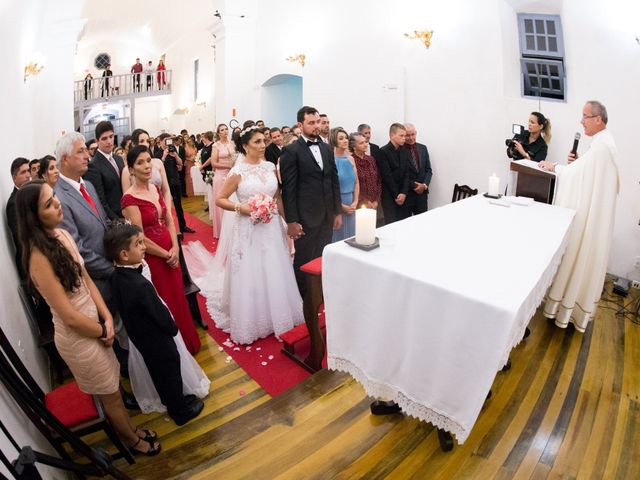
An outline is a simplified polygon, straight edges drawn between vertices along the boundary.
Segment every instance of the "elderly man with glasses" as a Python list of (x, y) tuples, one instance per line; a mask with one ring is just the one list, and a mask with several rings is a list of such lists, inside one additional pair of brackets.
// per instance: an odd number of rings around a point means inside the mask
[(578, 331), (584, 332), (589, 322), (595, 315), (604, 282), (614, 223), (617, 196), (620, 186), (616, 147), (613, 137), (607, 128), (608, 116), (606, 107), (595, 99), (584, 104), (581, 123), (585, 134), (593, 139), (587, 151), (580, 155), (569, 153), (567, 166), (545, 161), (539, 163), (540, 168), (556, 172), (557, 188), (553, 204), (576, 210), (568, 242), (568, 246), (551, 288), (548, 292), (545, 301), (544, 316), (555, 320), (557, 327), (566, 328), (571, 321)]

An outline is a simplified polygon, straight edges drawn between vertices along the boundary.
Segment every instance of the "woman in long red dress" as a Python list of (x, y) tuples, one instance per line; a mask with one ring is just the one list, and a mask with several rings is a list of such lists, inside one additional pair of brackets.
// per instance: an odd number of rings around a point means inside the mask
[(153, 283), (158, 293), (167, 305), (175, 320), (190, 353), (194, 355), (199, 351), (201, 344), (192, 319), (184, 293), (181, 268), (179, 262), (179, 248), (172, 215), (168, 213), (162, 194), (157, 186), (151, 183), (152, 165), (151, 156), (146, 146), (141, 145), (131, 148), (126, 158), (130, 173), (134, 180), (133, 184), (122, 197), (121, 206), (125, 218), (142, 228), (145, 236), (146, 252), (145, 259), (149, 266)]
[(157, 84), (159, 89), (163, 89), (166, 84), (165, 73), (164, 73), (166, 69), (163, 59), (160, 59), (156, 69), (157, 71)]

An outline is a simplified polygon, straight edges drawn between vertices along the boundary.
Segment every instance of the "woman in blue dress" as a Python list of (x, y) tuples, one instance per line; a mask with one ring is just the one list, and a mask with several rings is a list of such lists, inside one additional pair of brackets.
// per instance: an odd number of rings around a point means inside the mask
[(343, 219), (341, 228), (333, 231), (332, 241), (334, 242), (346, 239), (355, 235), (355, 211), (358, 205), (359, 193), (359, 185), (355, 163), (348, 150), (348, 134), (343, 128), (338, 127), (331, 130), (330, 137), (331, 144), (334, 148), (334, 154), (338, 175), (340, 190), (342, 207)]

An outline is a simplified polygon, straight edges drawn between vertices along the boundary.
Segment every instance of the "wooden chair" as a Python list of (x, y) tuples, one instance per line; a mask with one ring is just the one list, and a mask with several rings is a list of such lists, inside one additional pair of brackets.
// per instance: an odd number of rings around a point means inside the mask
[[(282, 353), (286, 355), (307, 370), (312, 373), (322, 369), (322, 363), (326, 349), (324, 336), (321, 329), (325, 327), (325, 319), (323, 305), (322, 274), (322, 257), (319, 257), (301, 266), (300, 270), (306, 274), (306, 282), (307, 286), (303, 306), (305, 323), (298, 326), (280, 335), (283, 345)], [(308, 356), (304, 359), (295, 353), (295, 344), (306, 338), (310, 340), (310, 351)]]
[(18, 288), (19, 296), (26, 316), (36, 340), (36, 345), (44, 350), (47, 354), (54, 377), (55, 384), (62, 384), (64, 380), (64, 370), (66, 365), (56, 349), (54, 341), (54, 329), (52, 320), (50, 314), (46, 314), (48, 307), (46, 304), (38, 306), (31, 295), (27, 291), (25, 285), (20, 284)]
[[(68, 383), (45, 394), (28, 370), (11, 345), (3, 330), (0, 327), (0, 348), (17, 374), (30, 392), (31, 396), (43, 405), (65, 427), (75, 434), (80, 437), (103, 430), (118, 451), (112, 458), (125, 458), (129, 464), (135, 463), (132, 454), (122, 441), (107, 418), (100, 402), (95, 396), (82, 392), (75, 381)], [(63, 447), (65, 440), (53, 430), (49, 430), (48, 438), (57, 451), (63, 458), (70, 459), (69, 455)]]
[(452, 203), (478, 194), (478, 189), (473, 189), (466, 185), (458, 185), (456, 182), (453, 192)]

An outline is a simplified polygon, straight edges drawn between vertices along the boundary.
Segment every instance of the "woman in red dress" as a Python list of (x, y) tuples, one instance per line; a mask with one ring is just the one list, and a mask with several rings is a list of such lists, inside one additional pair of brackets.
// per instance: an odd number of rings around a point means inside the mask
[(166, 86), (165, 74), (164, 72), (166, 69), (163, 59), (160, 59), (156, 69), (157, 71), (157, 84), (159, 88), (160, 89), (164, 89), (165, 84)]
[(183, 290), (182, 274), (179, 262), (179, 248), (172, 215), (168, 214), (162, 194), (157, 186), (150, 182), (152, 170), (151, 156), (146, 146), (141, 145), (131, 148), (126, 158), (130, 173), (134, 180), (133, 184), (122, 197), (121, 206), (125, 218), (142, 228), (145, 236), (146, 252), (145, 259), (149, 266), (153, 283), (159, 295), (164, 301), (172, 314), (190, 353), (194, 355), (199, 351), (201, 344), (193, 322)]

